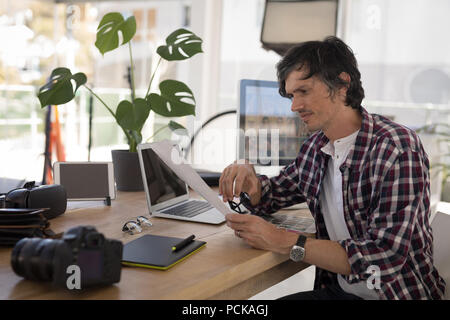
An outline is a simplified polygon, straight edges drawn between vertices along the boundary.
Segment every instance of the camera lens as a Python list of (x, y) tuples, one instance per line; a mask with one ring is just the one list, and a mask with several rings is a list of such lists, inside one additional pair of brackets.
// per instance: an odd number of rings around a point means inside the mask
[(16, 274), (30, 280), (47, 281), (52, 280), (53, 272), (53, 260), (56, 247), (63, 242), (60, 240), (55, 240), (36, 238), (25, 238), (16, 243), (11, 255), (11, 264), (13, 269)]
[(45, 280), (40, 277), (39, 265), (41, 262), (40, 255), (43, 249), (44, 249), (44, 245), (48, 243), (48, 240), (44, 240), (40, 239), (42, 240), (40, 241), (35, 244), (33, 249), (30, 249), (31, 253), (30, 254), (29, 262), (25, 268), (28, 272), (28, 275), (33, 278), (37, 280)]
[(47, 239), (40, 242), (36, 249), (34, 254), (30, 261), (33, 274), (35, 274), (40, 280), (45, 281), (51, 281), (53, 273), (53, 259), (55, 251), (55, 247), (62, 241), (56, 240)]
[(11, 264), (13, 269), (16, 274), (23, 277), (24, 275), (23, 266), (23, 262), (19, 263), (19, 259), (20, 253), (25, 244), (27, 243), (29, 239), (25, 238), (17, 242), (12, 251), (11, 258)]
[(25, 238), (18, 242), (18, 243), (14, 249), (19, 245), (19, 247), (17, 250), (13, 250), (12, 258), (15, 262), (13, 265), (13, 270), (19, 275), (28, 279), (37, 280), (31, 272), (31, 268), (30, 259), (36, 247), (42, 240), (38, 238), (33, 238), (29, 239)]

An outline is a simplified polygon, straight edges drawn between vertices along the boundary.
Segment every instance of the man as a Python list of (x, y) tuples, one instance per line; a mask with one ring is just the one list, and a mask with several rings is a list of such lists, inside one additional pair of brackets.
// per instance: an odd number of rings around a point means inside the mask
[[(429, 194), (429, 161), (420, 141), (414, 132), (381, 116), (368, 113), (361, 105), (364, 95), (356, 60), (351, 49), (337, 37), (330, 37), (322, 41), (305, 42), (289, 50), (277, 66), (280, 94), (292, 100), (292, 111), (297, 113), (312, 134), (302, 146), (295, 161), (283, 169), (277, 177), (256, 176), (253, 165), (239, 161), (227, 167), (220, 176), (219, 191), (226, 202), (246, 191), (250, 195), (252, 215), (228, 214), (227, 225), (235, 230), (235, 234), (253, 247), (291, 255), (293, 261), (302, 261), (316, 266), (315, 290), (284, 297), (288, 299), (440, 299), (444, 296), (445, 284), (433, 265), (432, 246), (432, 234), (429, 222), (430, 209)], [(278, 228), (259, 217), (259, 213), (272, 213), (282, 208), (306, 201), (316, 223), (316, 238), (310, 238)]]

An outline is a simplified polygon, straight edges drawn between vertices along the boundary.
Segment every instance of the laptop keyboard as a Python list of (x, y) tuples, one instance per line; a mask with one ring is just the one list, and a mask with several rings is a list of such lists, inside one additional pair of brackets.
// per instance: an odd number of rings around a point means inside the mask
[(193, 200), (182, 204), (172, 208), (167, 209), (163, 211), (161, 211), (161, 213), (179, 216), (188, 217), (193, 217), (197, 215), (207, 211), (213, 208), (208, 202), (202, 201)]

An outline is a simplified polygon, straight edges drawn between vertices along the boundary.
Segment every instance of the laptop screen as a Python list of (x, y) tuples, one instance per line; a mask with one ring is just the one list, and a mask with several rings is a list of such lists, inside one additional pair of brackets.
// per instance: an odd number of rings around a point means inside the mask
[(149, 195), (151, 201), (151, 205), (155, 205), (180, 196), (187, 194), (187, 190), (186, 185), (159, 157), (151, 148), (146, 148), (141, 150), (142, 157)]

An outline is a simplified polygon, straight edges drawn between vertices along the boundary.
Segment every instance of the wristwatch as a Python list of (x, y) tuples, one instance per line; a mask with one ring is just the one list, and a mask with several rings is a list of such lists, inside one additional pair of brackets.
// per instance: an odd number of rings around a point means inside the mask
[(291, 248), (290, 255), (290, 259), (296, 262), (299, 262), (303, 260), (305, 255), (305, 248), (304, 248), (307, 237), (303, 236), (305, 235), (300, 235), (295, 245)]

